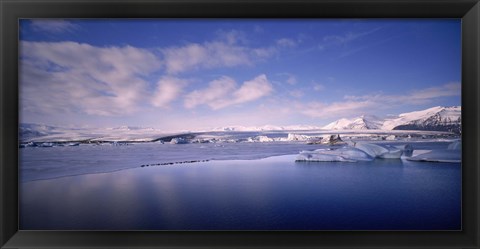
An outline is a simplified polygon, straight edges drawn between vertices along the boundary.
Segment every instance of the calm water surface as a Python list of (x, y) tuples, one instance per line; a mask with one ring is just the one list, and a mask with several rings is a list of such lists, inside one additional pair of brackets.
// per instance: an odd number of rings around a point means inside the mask
[(294, 162), (295, 155), (285, 155), (253, 160), (230, 160), (133, 168), (114, 172), (82, 175), (24, 182), (20, 186), (20, 230), (52, 229), (161, 230), (378, 230), (461, 230), (461, 165), (457, 163), (443, 163), (411, 162), (399, 160), (376, 160), (372, 162), (346, 163), (306, 163)]

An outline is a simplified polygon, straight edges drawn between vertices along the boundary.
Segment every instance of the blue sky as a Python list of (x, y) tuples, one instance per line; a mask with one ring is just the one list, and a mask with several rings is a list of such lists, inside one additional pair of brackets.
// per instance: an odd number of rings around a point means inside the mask
[(183, 19), (130, 19), (66, 20), (20, 20), (20, 122), (76, 127), (112, 127), (124, 125), (151, 127), (168, 130), (188, 129), (192, 130), (232, 125), (258, 126), (267, 125), (323, 125), (340, 118), (349, 118), (367, 114), (383, 117), (438, 106), (460, 105), (461, 69), (461, 32), (459, 19), (429, 19), (396, 20), (392, 19), (360, 20), (351, 19), (315, 20)]

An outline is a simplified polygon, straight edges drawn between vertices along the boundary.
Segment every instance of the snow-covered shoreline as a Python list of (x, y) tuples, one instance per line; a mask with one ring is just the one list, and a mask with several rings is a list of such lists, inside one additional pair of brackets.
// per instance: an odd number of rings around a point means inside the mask
[(26, 136), (21, 136), (20, 142), (25, 144), (30, 143), (54, 143), (63, 144), (75, 142), (80, 143), (104, 143), (125, 142), (132, 143), (155, 142), (169, 142), (173, 139), (178, 138), (185, 138), (188, 143), (213, 142), (261, 142), (284, 141), (303, 141), (320, 140), (331, 135), (341, 135), (349, 139), (391, 140), (402, 139), (408, 139), (413, 137), (422, 138), (447, 138), (460, 137), (452, 132), (436, 131), (404, 130), (285, 130), (279, 131), (275, 130), (265, 131), (224, 131), (190, 132), (162, 133), (153, 129), (143, 130), (92, 130), (83, 129), (71, 130), (52, 129), (51, 131), (42, 133), (38, 132), (34, 135)]

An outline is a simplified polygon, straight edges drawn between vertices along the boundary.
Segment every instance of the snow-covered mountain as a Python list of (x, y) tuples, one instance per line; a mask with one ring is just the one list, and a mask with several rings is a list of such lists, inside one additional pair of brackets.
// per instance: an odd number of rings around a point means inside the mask
[(23, 142), (37, 141), (38, 142), (54, 141), (58, 142), (67, 141), (98, 141), (96, 140), (105, 141), (149, 141), (170, 133), (150, 128), (124, 126), (109, 128), (70, 128), (28, 123), (21, 123), (19, 126), (19, 140)]
[[(451, 107), (442, 107), (438, 106), (424, 110), (400, 114), (398, 116), (382, 119), (372, 115), (363, 115), (357, 118), (350, 119), (342, 118), (323, 127), (311, 125), (300, 125), (278, 126), (271, 125), (259, 126), (233, 126), (221, 127), (197, 132), (259, 132), (259, 133), (272, 131), (276, 132), (305, 131), (336, 130), (412, 130), (435, 131), (447, 131), (457, 133), (461, 133), (461, 107), (457, 106)], [(162, 137), (190, 133), (190, 131), (184, 131), (170, 132), (149, 128), (126, 126), (111, 128), (68, 128), (34, 124), (20, 124), (19, 131), (20, 141), (24, 142), (37, 141), (35, 142), (67, 141), (154, 141)]]
[(331, 130), (360, 130), (379, 129), (381, 128), (384, 121), (384, 120), (372, 115), (363, 115), (361, 116), (353, 119), (349, 119), (343, 118), (329, 124), (321, 128)]
[(117, 127), (106, 128), (107, 130), (118, 131), (129, 131), (142, 130), (146, 131), (147, 130), (155, 130), (154, 128), (146, 127), (128, 126), (121, 126)]
[(457, 133), (461, 133), (461, 107), (459, 106), (446, 107), (437, 106), (425, 110), (403, 113), (395, 117), (391, 117), (383, 119), (370, 115), (364, 115), (357, 118), (349, 119), (342, 118), (323, 127), (323, 129), (334, 130), (369, 130), (373, 129), (390, 130), (420, 130), (443, 131), (448, 131)]
[(52, 126), (42, 125), (38, 124), (24, 123), (25, 124), (20, 124), (19, 129), (19, 135), (21, 140), (27, 139), (35, 137), (45, 136), (51, 134), (55, 134), (56, 132), (56, 128)]
[(398, 118), (392, 120), (388, 120), (384, 123), (383, 127), (384, 129), (401, 130), (424, 130), (447, 131), (458, 133), (461, 133), (461, 106), (446, 107), (442, 107), (438, 106), (421, 111), (400, 114)]

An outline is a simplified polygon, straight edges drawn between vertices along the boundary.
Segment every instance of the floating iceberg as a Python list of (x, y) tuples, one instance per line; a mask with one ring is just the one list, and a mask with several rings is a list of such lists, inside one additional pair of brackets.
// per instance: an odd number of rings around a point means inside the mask
[(44, 143), (42, 143), (37, 146), (39, 147), (53, 147), (54, 145), (54, 143), (46, 142)]
[(394, 135), (390, 135), (388, 136), (387, 137), (386, 135), (385, 140), (391, 141), (396, 140), (396, 136)]
[(289, 133), (286, 140), (289, 141), (306, 141), (310, 139), (311, 139), (311, 137), (307, 135), (297, 134), (293, 133)]
[(457, 163), (461, 163), (461, 139), (450, 144), (447, 149), (439, 150), (435, 150), (423, 151), (423, 153), (419, 153), (415, 154), (410, 157), (406, 157), (405, 159), (411, 161), (417, 161), (436, 162)]
[(393, 146), (383, 145), (384, 146), (368, 143), (358, 142), (353, 144), (354, 147), (363, 151), (373, 158), (394, 159), (399, 159), (402, 155), (404, 150)]
[(417, 161), (436, 162), (461, 163), (461, 153), (459, 153), (459, 151), (454, 150), (450, 150), (446, 149), (448, 150), (435, 150), (421, 154), (411, 157), (407, 157), (406, 160), (413, 161)]
[(170, 144), (185, 144), (189, 142), (184, 138), (180, 137), (179, 137), (177, 138), (172, 138), (170, 142)]
[(296, 161), (301, 161), (324, 162), (350, 162), (367, 161), (371, 161), (374, 159), (363, 151), (352, 147), (349, 146), (345, 147), (332, 150), (326, 150), (322, 149), (311, 151), (301, 151), (299, 155), (297, 156)]
[(253, 137), (249, 137), (247, 140), (247, 142), (272, 142), (275, 140), (273, 139), (268, 137), (268, 136), (261, 135), (259, 136)]
[(330, 135), (330, 137), (328, 137), (324, 138), (321, 142), (324, 144), (337, 145), (342, 145), (347, 144), (341, 138), (339, 134), (335, 135)]
[(34, 147), (35, 147), (38, 145), (32, 142), (27, 142), (29, 143), (21, 143), (19, 144), (19, 148)]
[(302, 151), (297, 157), (296, 161), (332, 162), (347, 162), (370, 161), (374, 160), (375, 158), (388, 159), (400, 159), (404, 153), (408, 156), (412, 156), (413, 149), (411, 145), (406, 145), (403, 147), (397, 147), (386, 145), (379, 145), (361, 142), (357, 142), (338, 149), (320, 149), (312, 151)]

